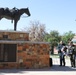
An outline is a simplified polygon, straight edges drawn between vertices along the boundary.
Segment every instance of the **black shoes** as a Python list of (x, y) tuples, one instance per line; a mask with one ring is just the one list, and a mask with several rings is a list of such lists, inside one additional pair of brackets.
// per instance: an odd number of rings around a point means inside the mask
[(75, 68), (75, 64), (74, 67), (72, 64), (71, 67)]
[(63, 65), (58, 65), (61, 66), (65, 66), (65, 64)]

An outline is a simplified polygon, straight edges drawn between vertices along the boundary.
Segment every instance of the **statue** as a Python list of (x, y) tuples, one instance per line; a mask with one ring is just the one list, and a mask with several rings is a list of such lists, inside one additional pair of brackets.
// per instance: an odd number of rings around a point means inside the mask
[(26, 14), (29, 16), (30, 16), (30, 13), (28, 8), (24, 8), (18, 9), (15, 7), (11, 9), (7, 8), (0, 8), (0, 21), (3, 17), (4, 18), (11, 20), (12, 20), (12, 23), (14, 19), (14, 29), (16, 32), (17, 23), (20, 19), (21, 15), (25, 13)]

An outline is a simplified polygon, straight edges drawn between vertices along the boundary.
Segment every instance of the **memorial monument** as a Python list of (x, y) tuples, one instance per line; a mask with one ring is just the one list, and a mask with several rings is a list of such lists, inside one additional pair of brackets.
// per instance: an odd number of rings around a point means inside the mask
[(25, 13), (29, 16), (30, 16), (30, 13), (28, 8), (23, 8), (19, 9), (15, 8), (11, 9), (7, 8), (0, 8), (0, 19), (5, 18), (12, 20), (14, 20), (14, 31), (9, 31), (5, 30), (7, 31), (0, 30), (0, 69), (11, 68), (9, 69), (14, 68), (27, 68), (25, 69), (34, 68), (41, 68), (50, 67), (50, 60), (49, 62), (50, 58), (49, 53), (50, 48), (50, 44), (47, 42), (36, 42), (38, 41), (34, 42), (31, 42), (29, 39), (29, 33), (24, 32), (20, 31), (16, 31), (17, 22), (19, 21), (22, 14)]

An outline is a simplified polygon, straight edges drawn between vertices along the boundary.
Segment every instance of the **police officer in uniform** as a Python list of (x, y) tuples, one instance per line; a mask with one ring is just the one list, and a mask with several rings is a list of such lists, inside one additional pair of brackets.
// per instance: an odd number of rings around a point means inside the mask
[(72, 41), (69, 42), (68, 50), (69, 58), (70, 56), (71, 67), (75, 67), (75, 46), (74, 46)]
[(59, 41), (61, 42), (58, 44), (58, 52), (60, 61), (60, 65), (58, 66), (62, 66), (62, 62), (64, 62), (64, 67), (65, 65), (65, 60), (63, 58), (63, 54), (61, 50), (63, 47), (63, 41)]

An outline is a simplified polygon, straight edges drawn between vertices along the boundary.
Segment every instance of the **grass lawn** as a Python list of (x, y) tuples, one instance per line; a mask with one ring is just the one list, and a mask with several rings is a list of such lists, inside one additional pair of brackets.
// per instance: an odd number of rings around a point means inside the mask
[[(51, 57), (54, 58), (59, 58), (59, 55), (57, 54), (51, 54), (50, 57), (51, 59)], [(68, 57), (70, 56), (65, 56), (66, 59), (70, 58)]]
[(51, 54), (51, 56), (58, 57), (60, 55), (56, 54)]
[(50, 57), (59, 58), (59, 55), (57, 54), (51, 54)]

